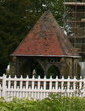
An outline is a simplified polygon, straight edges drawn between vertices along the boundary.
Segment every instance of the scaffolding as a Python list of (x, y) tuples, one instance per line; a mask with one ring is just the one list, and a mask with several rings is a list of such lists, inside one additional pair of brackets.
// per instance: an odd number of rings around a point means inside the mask
[(85, 0), (64, 0), (64, 8), (65, 6), (64, 10), (65, 8), (64, 21), (64, 26), (67, 31), (67, 33), (71, 42), (72, 42), (73, 46), (78, 49), (79, 54), (82, 56), (82, 60), (85, 61)]

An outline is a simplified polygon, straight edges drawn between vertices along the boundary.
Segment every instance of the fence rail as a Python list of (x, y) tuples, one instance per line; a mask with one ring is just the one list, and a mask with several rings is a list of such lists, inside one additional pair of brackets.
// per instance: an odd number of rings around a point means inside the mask
[(62, 75), (62, 77), (60, 80), (57, 76), (54, 80), (51, 76), (48, 80), (46, 77), (46, 75), (43, 79), (38, 76), (38, 78), (34, 78), (34, 76), (31, 78), (28, 77), (24, 78), (22, 76), (19, 78), (16, 77), (16, 75), (13, 79), (11, 76), (7, 77), (6, 77), (5, 73), (1, 78), (0, 76), (0, 97), (2, 97), (6, 98), (6, 99), (10, 97), (11, 98), (17, 97), (20, 98), (28, 98), (41, 99), (45, 98), (51, 93), (57, 93), (61, 94), (65, 96), (81, 96), (79, 97), (85, 96), (85, 78), (76, 79), (76, 78), (75, 76), (72, 80), (69, 76), (66, 80)]

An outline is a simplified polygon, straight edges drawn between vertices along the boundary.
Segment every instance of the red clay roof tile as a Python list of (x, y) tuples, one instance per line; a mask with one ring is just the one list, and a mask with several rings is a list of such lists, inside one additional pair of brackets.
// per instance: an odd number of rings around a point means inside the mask
[(14, 51), (12, 55), (15, 56), (64, 56), (68, 57), (67, 56), (71, 57), (74, 56), (78, 56), (78, 54), (74, 52), (74, 50), (71, 44), (68, 39), (65, 35), (64, 33), (59, 26), (55, 19), (50, 11), (46, 11), (41, 17), (35, 25), (34, 27), (29, 33), (26, 37), (20, 44), (15, 51)]

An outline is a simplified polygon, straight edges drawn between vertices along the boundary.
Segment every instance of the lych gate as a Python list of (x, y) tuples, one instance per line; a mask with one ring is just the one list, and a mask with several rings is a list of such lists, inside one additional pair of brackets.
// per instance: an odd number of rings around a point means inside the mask
[[(66, 77), (69, 75), (70, 76), (75, 76), (73, 75), (79, 76), (79, 72), (80, 73), (78, 69), (79, 65), (78, 64), (79, 60), (79, 56), (76, 51), (72, 46), (68, 38), (64, 33), (58, 24), (50, 11), (46, 11), (41, 17), (37, 23), (36, 23), (34, 27), (29, 33), (26, 37), (21, 43), (15, 51), (13, 52), (12, 57), (13, 58), (11, 64), (11, 73), (13, 73), (19, 75), (19, 74), (26, 75), (28, 74), (31, 77), (35, 72), (37, 77), (37, 75), (39, 75), (43, 78), (45, 74), (48, 78), (51, 74), (53, 77), (57, 76), (59, 77), (63, 75)], [(72, 69), (75, 68), (75, 70)]]

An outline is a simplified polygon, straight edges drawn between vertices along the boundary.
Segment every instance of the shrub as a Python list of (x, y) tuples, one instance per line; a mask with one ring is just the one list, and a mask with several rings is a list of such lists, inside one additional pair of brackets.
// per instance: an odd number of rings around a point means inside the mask
[(14, 98), (12, 101), (8, 102), (3, 99), (5, 98), (0, 98), (0, 111), (85, 111), (85, 98), (75, 97), (66, 97), (55, 94), (50, 94), (49, 97), (42, 100), (34, 100), (22, 99)]

